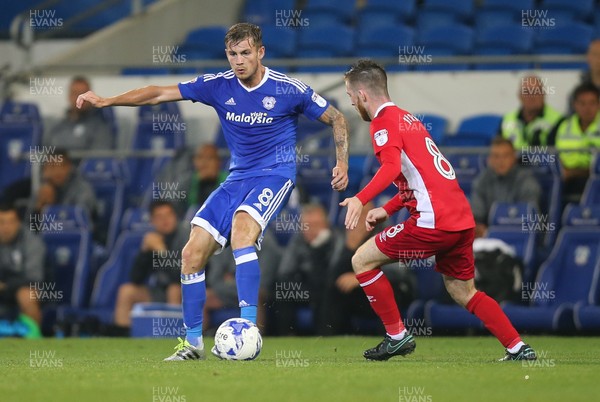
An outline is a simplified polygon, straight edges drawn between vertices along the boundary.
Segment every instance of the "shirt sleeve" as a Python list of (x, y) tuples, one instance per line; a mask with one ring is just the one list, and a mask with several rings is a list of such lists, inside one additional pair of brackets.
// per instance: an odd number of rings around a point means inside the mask
[(395, 179), (399, 176), (401, 171), (400, 154), (399, 150), (394, 147), (384, 147), (380, 152), (381, 166), (368, 184), (356, 195), (363, 205), (370, 201), (392, 184)]
[(311, 120), (315, 120), (319, 118), (325, 111), (329, 107), (329, 102), (322, 97), (311, 88), (306, 86), (306, 90), (301, 93), (300, 102), (300, 111), (304, 114)]
[(178, 85), (182, 98), (186, 100), (190, 100), (193, 102), (200, 102), (208, 105), (212, 104), (215, 87), (219, 79), (215, 76), (211, 74), (204, 74), (206, 75), (199, 76), (191, 80), (179, 83)]

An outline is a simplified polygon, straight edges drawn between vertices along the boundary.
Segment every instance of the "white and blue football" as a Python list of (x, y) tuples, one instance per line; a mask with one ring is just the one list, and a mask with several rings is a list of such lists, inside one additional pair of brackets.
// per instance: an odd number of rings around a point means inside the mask
[(215, 344), (211, 352), (220, 359), (229, 360), (254, 360), (259, 354), (262, 347), (262, 338), (256, 325), (248, 320), (240, 318), (232, 318), (222, 323), (217, 330), (215, 337)]

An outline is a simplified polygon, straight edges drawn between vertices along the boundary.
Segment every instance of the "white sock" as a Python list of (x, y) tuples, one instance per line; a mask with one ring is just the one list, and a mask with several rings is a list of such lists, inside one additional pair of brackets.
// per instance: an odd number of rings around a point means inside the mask
[(403, 337), (407, 334), (407, 330), (405, 329), (398, 334), (394, 335), (393, 335), (388, 334), (391, 338), (395, 340), (399, 340), (403, 339)]
[(508, 352), (513, 354), (518, 352), (523, 345), (525, 345), (523, 341), (519, 341), (515, 346), (511, 348), (507, 348)]

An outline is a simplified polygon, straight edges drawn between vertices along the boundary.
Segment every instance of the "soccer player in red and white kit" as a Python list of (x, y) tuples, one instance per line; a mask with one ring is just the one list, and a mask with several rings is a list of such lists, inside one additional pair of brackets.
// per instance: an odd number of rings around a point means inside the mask
[(390, 262), (435, 256), (436, 270), (442, 274), (446, 289), (456, 302), (477, 316), (506, 349), (504, 360), (536, 360), (536, 355), (533, 349), (522, 341), (519, 335), (496, 301), (474, 287), (474, 269), (473, 244), (475, 223), (469, 203), (457, 182), (453, 168), (437, 147), (425, 128), (416, 117), (392, 104), (387, 87), (387, 75), (381, 66), (369, 60), (359, 60), (345, 75), (346, 88), (351, 101), (363, 120), (370, 121), (370, 133), (375, 154), (381, 166), (370, 182), (355, 196), (344, 200), (340, 205), (348, 207), (345, 223), (347, 229), (354, 229), (357, 225), (363, 206), (392, 184), (398, 187), (398, 194), (382, 207), (371, 209), (366, 216), (366, 226), (369, 231), (405, 206), (411, 214), (405, 222), (389, 227), (370, 239), (355, 252), (352, 263), (356, 276), (372, 307), (385, 326), (387, 336), (377, 346), (364, 352), (364, 357), (370, 360), (386, 360), (395, 355), (406, 355), (413, 352), (416, 346), (415, 341), (403, 325), (390, 283), (379, 267)]

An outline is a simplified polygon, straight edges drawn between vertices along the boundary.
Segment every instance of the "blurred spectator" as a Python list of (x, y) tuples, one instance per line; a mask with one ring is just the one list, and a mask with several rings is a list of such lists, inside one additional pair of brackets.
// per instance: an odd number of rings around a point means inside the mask
[(547, 145), (548, 135), (552, 129), (562, 118), (561, 114), (549, 105), (545, 103), (545, 89), (543, 83), (539, 77), (535, 75), (529, 75), (522, 78), (519, 94), (520, 108), (504, 115), (500, 129), (500, 135), (504, 138), (509, 139), (517, 149), (527, 146)]
[(45, 245), (39, 237), (22, 226), (17, 211), (13, 206), (5, 205), (0, 205), (0, 305), (5, 308), (17, 307), (21, 314), (29, 318), (23, 321), (34, 335), (40, 336), (39, 326), (41, 322), (42, 315), (35, 291), (30, 290), (35, 282), (41, 282), (44, 278), (44, 265)]
[(114, 147), (113, 142), (113, 135), (110, 126), (101, 114), (101, 110), (93, 107), (88, 103), (84, 104), (79, 110), (75, 105), (76, 100), (79, 95), (90, 90), (90, 85), (88, 80), (83, 77), (79, 76), (72, 79), (69, 89), (69, 108), (66, 113), (66, 116), (46, 133), (44, 134), (43, 141), (43, 146), (50, 146), (72, 150), (86, 150), (111, 149)]
[[(321, 335), (333, 335), (351, 332), (350, 317), (355, 316), (370, 318), (376, 318), (357, 281), (351, 265), (351, 260), (354, 252), (370, 235), (363, 224), (351, 231), (341, 232), (337, 229), (330, 227), (326, 211), (320, 204), (307, 204), (302, 207), (300, 232), (293, 237), (285, 250), (279, 267), (275, 290), (276, 294), (277, 330), (280, 335), (296, 334), (296, 314), (298, 306), (308, 306), (312, 311), (316, 334)], [(390, 272), (390, 280), (395, 289), (402, 289), (395, 294), (401, 298), (400, 304), (406, 307), (412, 298), (412, 293), (402, 279), (408, 272), (401, 273), (396, 264)], [(363, 210), (362, 222), (373, 204), (368, 204)]]
[(590, 149), (594, 147), (600, 147), (600, 90), (594, 85), (588, 83), (577, 86), (573, 93), (573, 105), (574, 113), (559, 124), (550, 135), (558, 151), (562, 169), (562, 178), (564, 183), (563, 196), (565, 202), (578, 202), (586, 183), (589, 173), (592, 157)]
[(80, 174), (75, 167), (67, 152), (62, 149), (55, 149), (53, 154), (49, 155), (42, 168), (42, 182), (34, 200), (34, 212), (39, 213), (46, 205), (59, 205), (78, 206), (82, 207), (89, 212), (90, 216), (94, 217), (97, 202), (93, 188)]
[(286, 248), (278, 270), (276, 285), (277, 305), (278, 314), (277, 321), (277, 330), (280, 335), (294, 334), (296, 325), (296, 310), (299, 305), (307, 305), (311, 308), (316, 326), (316, 332), (320, 335), (329, 332), (323, 325), (323, 316), (330, 316), (325, 310), (328, 306), (323, 302), (326, 290), (331, 288), (332, 273), (330, 272), (331, 264), (334, 254), (338, 253), (344, 247), (344, 235), (335, 229), (330, 228), (326, 210), (320, 204), (307, 204), (302, 207), (300, 221), (299, 232), (291, 239)]
[(587, 56), (588, 70), (583, 73), (581, 77), (581, 83), (591, 84), (600, 90), (600, 39), (596, 39), (589, 43), (587, 52)]
[[(210, 260), (206, 270), (206, 277), (207, 287), (203, 326), (205, 330), (211, 327), (210, 312), (224, 308), (233, 309), (238, 309), (238, 296), (235, 277), (236, 264), (232, 253), (223, 252), (213, 256)], [(272, 233), (267, 228), (261, 245), (261, 249), (258, 253), (261, 268), (261, 272), (257, 318), (257, 325), (263, 335), (267, 333), (266, 307), (271, 301), (277, 270), (282, 257), (282, 251)]]
[(134, 304), (145, 302), (166, 302), (170, 304), (181, 304), (180, 271), (181, 251), (187, 241), (189, 234), (189, 224), (179, 225), (173, 205), (166, 201), (154, 201), (150, 207), (150, 218), (154, 231), (149, 232), (144, 236), (140, 250), (130, 271), (130, 282), (123, 284), (119, 287), (115, 310), (115, 324), (123, 336), (128, 330), (131, 323), (130, 312)]
[(471, 196), (471, 205), (476, 223), (476, 237), (484, 236), (487, 230), (488, 215), (493, 202), (528, 202), (537, 207), (539, 202), (541, 191), (539, 184), (531, 173), (518, 165), (516, 153), (512, 143), (507, 139), (496, 136), (491, 145), (486, 169), (482, 171), (474, 181)]
[[(188, 209), (193, 206), (197, 207), (203, 204), (211, 193), (226, 179), (227, 175), (226, 171), (221, 170), (221, 159), (218, 154), (218, 148), (211, 144), (205, 144), (197, 147), (192, 158), (188, 152), (182, 152), (168, 165), (164, 169), (159, 175), (157, 179), (158, 182), (180, 183), (180, 188), (186, 192), (186, 197), (178, 200), (172, 200), (179, 218), (183, 219)], [(194, 170), (190, 169), (190, 161)]]

